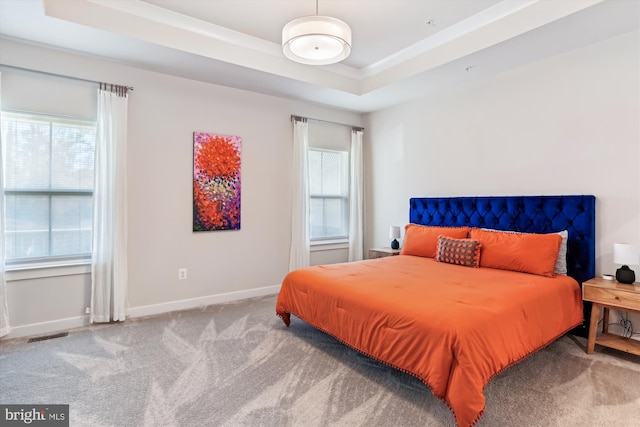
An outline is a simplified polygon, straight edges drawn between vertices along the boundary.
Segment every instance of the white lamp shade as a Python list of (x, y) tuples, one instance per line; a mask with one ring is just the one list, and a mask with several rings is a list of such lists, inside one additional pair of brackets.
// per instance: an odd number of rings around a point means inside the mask
[(283, 27), (282, 34), (282, 42), (283, 52), (286, 57), (296, 62), (312, 65), (326, 65), (341, 61), (348, 57), (351, 51), (351, 29), (346, 23), (336, 18), (325, 16), (308, 16), (292, 20)]
[(630, 244), (614, 243), (614, 263), (621, 265), (638, 265), (640, 260), (638, 249), (637, 245)]
[(400, 238), (400, 233), (401, 231), (399, 226), (391, 226), (390, 229), (389, 234), (389, 238), (393, 239), (397, 239)]

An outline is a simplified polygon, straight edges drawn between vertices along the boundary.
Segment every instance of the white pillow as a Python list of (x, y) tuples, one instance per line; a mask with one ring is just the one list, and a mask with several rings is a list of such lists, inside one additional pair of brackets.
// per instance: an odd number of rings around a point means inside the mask
[(561, 236), (562, 240), (559, 251), (554, 270), (555, 274), (567, 275), (567, 256), (566, 258), (567, 250), (568, 233), (567, 229), (562, 231), (555, 233)]

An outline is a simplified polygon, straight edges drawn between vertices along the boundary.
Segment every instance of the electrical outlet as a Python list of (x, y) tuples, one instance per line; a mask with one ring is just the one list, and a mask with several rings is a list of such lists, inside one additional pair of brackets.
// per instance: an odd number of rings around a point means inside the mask
[(187, 278), (187, 268), (180, 268), (178, 272), (178, 279), (181, 280), (186, 280)]
[(85, 314), (90, 314), (90, 307), (86, 307), (85, 310)]

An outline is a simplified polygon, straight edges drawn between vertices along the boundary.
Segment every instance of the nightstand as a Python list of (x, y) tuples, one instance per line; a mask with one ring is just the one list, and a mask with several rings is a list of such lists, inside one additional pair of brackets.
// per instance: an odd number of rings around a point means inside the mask
[(370, 249), (369, 251), (368, 258), (370, 259), (381, 258), (391, 256), (399, 255), (401, 250), (399, 249), (391, 249), (390, 247), (386, 247), (384, 248), (378, 248)]
[[(583, 300), (593, 302), (592, 307), (587, 347), (587, 353), (591, 354), (594, 350), (595, 344), (616, 349), (640, 356), (640, 341), (634, 340), (617, 335), (608, 333), (609, 308), (640, 312), (640, 288), (633, 285), (622, 284), (614, 280), (607, 280), (597, 277), (582, 283)], [(603, 331), (601, 335), (596, 336), (598, 323), (601, 310), (603, 311)], [(640, 282), (635, 284), (640, 286)]]

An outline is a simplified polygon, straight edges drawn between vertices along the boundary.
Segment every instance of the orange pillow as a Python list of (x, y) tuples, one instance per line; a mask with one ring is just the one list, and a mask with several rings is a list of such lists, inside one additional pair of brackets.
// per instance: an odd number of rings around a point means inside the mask
[(554, 234), (514, 233), (509, 232), (489, 231), (473, 228), (470, 232), (470, 238), (481, 241), (481, 249), (480, 266), (485, 267), (529, 273), (550, 277), (554, 277), (554, 269), (562, 239), (560, 235)]
[(467, 238), (470, 228), (468, 227), (448, 227), (426, 226), (415, 224), (407, 224), (405, 228), (405, 235), (401, 252), (402, 255), (410, 255), (433, 258), (436, 256), (438, 240), (439, 236), (455, 238)]

